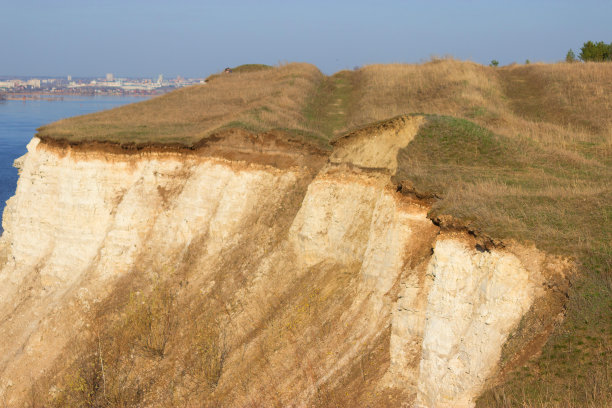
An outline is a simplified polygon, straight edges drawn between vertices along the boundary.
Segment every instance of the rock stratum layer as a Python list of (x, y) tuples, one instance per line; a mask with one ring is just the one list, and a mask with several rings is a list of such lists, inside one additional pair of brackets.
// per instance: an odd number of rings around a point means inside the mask
[[(265, 405), (272, 394), (278, 403), (293, 406), (324, 405), (324, 397), (360, 379), (374, 395), (396, 395), (400, 402), (427, 407), (470, 407), (477, 396), (514, 366), (536, 352), (562, 312), (568, 262), (515, 243), (488, 247), (467, 231), (441, 229), (427, 218), (428, 205), (398, 190), (391, 180), (398, 150), (410, 143), (424, 118), (400, 117), (381, 125), (359, 130), (337, 141), (331, 154), (305, 148), (271, 133), (255, 136), (234, 130), (194, 149), (143, 148), (128, 151), (110, 146), (77, 146), (33, 139), (25, 156), (18, 160), (20, 175), (17, 191), (5, 209), (0, 250), (0, 397), (8, 406), (20, 406), (40, 378), (59, 378), (70, 362), (71, 345), (90, 328), (88, 314), (111, 295), (118, 282), (134, 271), (162, 276), (182, 271), (186, 283), (178, 294), (184, 298), (223, 296), (228, 331), (223, 369), (213, 391), (221, 406)], [(171, 403), (189, 400), (188, 385), (176, 380)], [(171, 404), (148, 396), (140, 403), (145, 407)], [(374, 359), (374, 368), (362, 368), (366, 359)], [(544, 324), (527, 325), (533, 319)]]

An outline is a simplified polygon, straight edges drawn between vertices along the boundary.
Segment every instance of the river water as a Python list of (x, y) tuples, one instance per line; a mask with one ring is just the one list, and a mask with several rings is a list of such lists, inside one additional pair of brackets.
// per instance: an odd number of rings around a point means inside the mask
[[(45, 124), (64, 118), (95, 112), (146, 99), (141, 97), (109, 96), (76, 97), (70, 96), (59, 99), (37, 100), (12, 100), (0, 101), (0, 217), (3, 213), (6, 202), (15, 192), (18, 175), (17, 170), (13, 166), (14, 160), (26, 153), (26, 145), (36, 133), (36, 129)], [(0, 235), (4, 229), (0, 225)]]

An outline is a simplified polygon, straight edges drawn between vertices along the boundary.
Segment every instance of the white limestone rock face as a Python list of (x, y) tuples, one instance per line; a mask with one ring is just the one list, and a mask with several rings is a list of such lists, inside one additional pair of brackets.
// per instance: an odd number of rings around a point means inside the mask
[(510, 333), (533, 303), (539, 278), (539, 271), (528, 271), (512, 253), (495, 250), (481, 252), (459, 240), (446, 238), (436, 241), (434, 252), (427, 268), (427, 276), (431, 281), (426, 305), (422, 344), (422, 355), (419, 367), (418, 402), (427, 407), (471, 407), (486, 382), (494, 375), (501, 353), (502, 347)]
[[(124, 155), (100, 152), (85, 153), (69, 150), (62, 152), (46, 147), (35, 137), (28, 145), (28, 153), (19, 160), (20, 176), (15, 196), (8, 201), (3, 220), (4, 232), (0, 241), (0, 341), (0, 397), (8, 379), (14, 384), (27, 383), (34, 367), (41, 370), (53, 361), (53, 353), (58, 353), (71, 332), (57, 333), (45, 343), (37, 343), (37, 332), (52, 314), (80, 292), (91, 293), (91, 300), (103, 295), (95, 290), (105, 290), (104, 284), (145, 263), (165, 265), (180, 256), (194, 239), (203, 237), (203, 249), (212, 255), (239, 242), (243, 230), (266, 211), (276, 211), (284, 198), (309, 171), (298, 167), (283, 169), (215, 158), (169, 152)], [(78, 327), (79, 313), (75, 309), (73, 327)], [(35, 364), (37, 354), (43, 358)]]
[(401, 194), (385, 189), (381, 192), (373, 212), (369, 230), (369, 234), (361, 271), (366, 282), (382, 295), (388, 293), (396, 282), (411, 264), (420, 260), (424, 255), (428, 254), (434, 239), (438, 232), (438, 228), (427, 218), (427, 209), (414, 203), (406, 203), (402, 201)]
[(292, 226), (290, 234), (297, 252), (304, 263), (309, 266), (324, 260), (331, 260), (335, 262), (347, 264), (363, 261), (369, 237), (373, 214), (381, 195), (383, 184), (378, 178), (365, 183), (358, 180), (348, 180), (338, 177), (318, 177), (309, 185), (307, 194)]
[[(254, 166), (237, 169), (231, 163), (213, 159), (205, 160), (174, 155), (153, 154), (148, 157), (108, 161), (96, 156), (90, 160), (74, 159), (70, 154), (60, 158), (56, 153), (37, 148), (39, 140), (35, 137), (28, 146), (29, 152), (23, 161), (20, 178), (15, 196), (9, 200), (3, 222), (5, 233), (2, 240), (10, 245), (10, 254), (6, 267), (14, 271), (31, 269), (36, 266), (46, 282), (65, 286), (79, 277), (79, 272), (89, 268), (97, 269), (105, 276), (124, 272), (131, 267), (136, 255), (144, 250), (167, 255), (172, 251), (184, 247), (197, 235), (207, 233), (210, 237), (209, 251), (214, 252), (231, 243), (240, 230), (246, 217), (282, 198), (285, 192), (295, 184), (298, 176), (293, 171), (282, 171)], [(18, 284), (20, 273), (5, 273), (1, 276)]]
[(438, 229), (427, 217), (427, 208), (405, 199), (389, 182), (389, 176), (381, 171), (365, 172), (350, 167), (331, 164), (318, 175), (309, 186), (301, 207), (295, 218), (289, 234), (289, 240), (298, 256), (299, 267), (306, 269), (320, 263), (339, 264), (357, 271), (361, 277), (360, 286), (344, 316), (347, 321), (360, 323), (355, 325), (358, 329), (351, 333), (350, 342), (353, 346), (346, 351), (318, 383), (324, 383), (351, 364), (362, 346), (371, 342), (391, 323), (391, 313), (394, 287), (400, 282), (405, 270), (415, 262), (428, 257)]

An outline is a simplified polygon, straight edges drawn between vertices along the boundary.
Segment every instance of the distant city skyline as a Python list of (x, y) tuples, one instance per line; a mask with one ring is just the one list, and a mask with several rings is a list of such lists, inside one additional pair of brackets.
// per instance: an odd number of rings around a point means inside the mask
[[(75, 80), (79, 80), (102, 79), (106, 80), (106, 76), (108, 73), (101, 75), (87, 75), (83, 76), (67, 75), (10, 75), (0, 74), (0, 79), (6, 79), (33, 78), (46, 79), (69, 80), (67, 81)], [(115, 80), (120, 79), (149, 79), (157, 81), (161, 76), (162, 80), (164, 78), (172, 79), (178, 77), (184, 77), (186, 76), (178, 75), (165, 77), (163, 74), (159, 74), (150, 76), (135, 75), (129, 76), (118, 76), (113, 74)], [(205, 78), (203, 75), (199, 78)]]
[(226, 67), (249, 63), (277, 64), (287, 62), (310, 62), (327, 74), (341, 70), (374, 63), (408, 62), (413, 63), (428, 60), (432, 55), (445, 56), (487, 64), (495, 58), (502, 65), (512, 63), (561, 61), (571, 47), (577, 55), (585, 40), (612, 42), (612, 31), (609, 20), (612, 13), (612, 1), (594, 0), (585, 1), (549, 0), (486, 1), (482, 0), (448, 1), (344, 1), (326, 2), (315, 0), (306, 2), (266, 1), (200, 1), (192, 0), (173, 2), (158, 0), (94, 0), (87, 2), (76, 0), (59, 0), (51, 2), (40, 0), (2, 0), (0, 4), (0, 13), (6, 17), (0, 27), (0, 76), (105, 77), (108, 72), (118, 78), (129, 77), (205, 77)]
[(108, 72), (103, 78), (73, 78), (69, 75), (64, 78), (45, 78), (29, 77), (13, 78), (0, 76), (0, 98), (5, 99), (12, 99), (24, 97), (35, 97), (32, 95), (90, 95), (94, 94), (101, 95), (150, 95), (161, 94), (177, 88), (204, 83), (204, 78), (184, 78), (178, 75), (175, 79), (164, 80), (163, 75), (159, 75), (156, 81), (150, 78), (119, 78)]

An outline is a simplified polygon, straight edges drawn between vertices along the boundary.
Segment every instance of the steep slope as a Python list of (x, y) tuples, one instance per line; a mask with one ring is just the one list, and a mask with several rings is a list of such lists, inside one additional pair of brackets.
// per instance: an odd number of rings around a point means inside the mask
[[(283, 139), (281, 134), (252, 135), (230, 131), (196, 150), (159, 151), (155, 149), (132, 151), (110, 146), (59, 146), (34, 139), (22, 161), (18, 193), (9, 203), (2, 240), (7, 256), (2, 268), (2, 332), (10, 334), (2, 340), (1, 391), (8, 404), (20, 405), (33, 388), (38, 398), (63, 406), (78, 405), (83, 397), (102, 405), (122, 402), (140, 406), (218, 404), (232, 406), (275, 403), (303, 406), (311, 404), (394, 404), (411, 401), (424, 406), (472, 406), (476, 397), (498, 377), (502, 347), (526, 313), (533, 313), (536, 300), (550, 295), (551, 282), (564, 281), (570, 265), (518, 244), (490, 248), (466, 232), (440, 229), (427, 218), (428, 205), (400, 193), (390, 178), (397, 170), (398, 151), (410, 143), (425, 119), (421, 117), (402, 117), (351, 133), (336, 141), (326, 165), (324, 153)], [(184, 353), (187, 343), (207, 362)], [(361, 378), (351, 377), (356, 363), (360, 365)], [(362, 389), (346, 396), (351, 385)], [(118, 300), (119, 284), (127, 295)], [(157, 298), (160, 289), (169, 293)]]
[[(221, 251), (239, 242), (244, 228), (252, 217), (261, 217), (266, 208), (276, 209), (312, 172), (311, 166), (321, 162), (324, 156), (314, 148), (311, 157), (290, 150), (291, 142), (284, 142), (273, 135), (250, 136), (243, 133), (228, 132), (224, 137), (195, 151), (149, 149), (136, 152), (124, 152), (119, 148), (63, 148), (41, 143), (36, 137), (28, 146), (29, 152), (20, 163), (20, 179), (16, 195), (9, 202), (5, 213), (2, 246), (8, 250), (2, 269), (1, 318), (4, 333), (1, 366), (5, 388), (8, 381), (20, 390), (27, 386), (29, 376), (35, 378), (53, 362), (51, 349), (60, 349), (81, 327), (71, 299), (86, 308), (107, 294), (105, 286), (133, 269), (146, 259), (147, 264), (172, 265), (172, 259), (179, 258), (196, 237), (207, 234), (214, 238), (207, 240), (206, 251), (213, 259)], [(229, 160), (225, 157), (242, 157), (250, 154), (252, 161)], [(231, 143), (232, 150), (228, 151), (224, 143)], [(74, 313), (74, 319), (69, 319), (66, 313)]]

